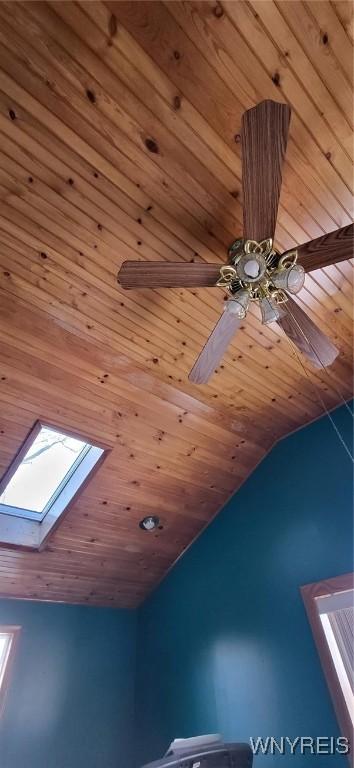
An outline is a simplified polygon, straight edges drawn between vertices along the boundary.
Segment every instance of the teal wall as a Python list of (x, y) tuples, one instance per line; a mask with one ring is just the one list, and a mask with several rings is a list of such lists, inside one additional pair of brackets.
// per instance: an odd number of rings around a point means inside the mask
[[(0, 768), (133, 768), (162, 755), (172, 737), (219, 731), (229, 740), (248, 740), (250, 736), (338, 735), (337, 725), (299, 593), (299, 585), (352, 570), (352, 519), (351, 464), (327, 418), (280, 442), (173, 570), (138, 613), (138, 628), (134, 612), (23, 601), (0, 600), (0, 624), (21, 624), (22, 630), (5, 708), (0, 720)], [(353, 421), (343, 408), (334, 415), (349, 444)], [(319, 768), (347, 768), (343, 757), (318, 759)], [(254, 766), (284, 766), (286, 758), (258, 757)], [(291, 759), (295, 768), (307, 768), (311, 757)]]
[(21, 601), (0, 600), (0, 624), (20, 624), (22, 628), (4, 711), (0, 719), (0, 768), (132, 768), (136, 638), (135, 613), (126, 611)]
[[(141, 610), (138, 627), (137, 706), (138, 765), (161, 756), (172, 738), (210, 732), (221, 732), (227, 740), (248, 741), (250, 736), (309, 736), (338, 735), (336, 721), (299, 592), (300, 585), (353, 570), (352, 473), (351, 462), (340, 443), (329, 421), (325, 418), (279, 443), (206, 531), (184, 556)], [(352, 428), (352, 418), (344, 408), (335, 413), (335, 420), (350, 444)], [(255, 766), (285, 766), (287, 758), (266, 756), (255, 759)], [(318, 758), (318, 768), (346, 766), (344, 757)], [(300, 768), (317, 758), (291, 757), (291, 764)]]

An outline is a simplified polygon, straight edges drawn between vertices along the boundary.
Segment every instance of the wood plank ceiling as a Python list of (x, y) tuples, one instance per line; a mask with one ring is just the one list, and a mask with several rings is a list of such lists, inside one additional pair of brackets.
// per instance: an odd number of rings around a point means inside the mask
[[(352, 264), (348, 261), (310, 274), (300, 303), (340, 348), (340, 357), (328, 373), (302, 367), (278, 327), (264, 327), (252, 311), (210, 384), (199, 388), (189, 383), (186, 375), (219, 314), (224, 295), (217, 289), (122, 292), (115, 280), (123, 259), (225, 261), (228, 244), (242, 232), (241, 160), (240, 128), (242, 112), (264, 98), (288, 102), (293, 110), (276, 237), (282, 250), (350, 223), (352, 206), (352, 4), (348, 2), (252, 2), (102, 2), (0, 3), (0, 281), (1, 289), (0, 434), (0, 471), (4, 470), (38, 417), (104, 442), (114, 450), (54, 534), (42, 554), (0, 548), (0, 590), (3, 595), (134, 607), (150, 592), (179, 554), (254, 469), (275, 440), (322, 414), (318, 393), (329, 409), (352, 394)], [(164, 528), (151, 535), (140, 531), (138, 521), (150, 512), (159, 514)]]

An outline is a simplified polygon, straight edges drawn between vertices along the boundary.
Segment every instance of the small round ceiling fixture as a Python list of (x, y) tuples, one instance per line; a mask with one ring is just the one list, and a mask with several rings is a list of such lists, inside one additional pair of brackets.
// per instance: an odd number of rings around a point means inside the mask
[(160, 523), (159, 517), (155, 516), (148, 516), (146, 517), (140, 521), (139, 526), (141, 529), (149, 532), (154, 530), (159, 527)]

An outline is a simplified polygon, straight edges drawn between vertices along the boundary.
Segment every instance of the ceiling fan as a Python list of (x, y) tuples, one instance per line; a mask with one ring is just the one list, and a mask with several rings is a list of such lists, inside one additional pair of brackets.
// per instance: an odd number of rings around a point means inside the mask
[(124, 289), (172, 287), (198, 287), (219, 286), (230, 293), (223, 312), (189, 374), (189, 379), (196, 384), (206, 383), (224, 355), (225, 351), (246, 315), (251, 300), (259, 304), (263, 323), (277, 322), (293, 343), (317, 368), (330, 366), (338, 355), (337, 348), (290, 296), (299, 292), (303, 286), (306, 272), (350, 258), (353, 254), (353, 225), (349, 225), (290, 250), (281, 255), (273, 246), (281, 184), (283, 162), (286, 150), (291, 111), (288, 105), (266, 100), (243, 114), (241, 134), (242, 142), (243, 238), (234, 241), (228, 250), (229, 262), (223, 266), (206, 263), (124, 261), (118, 275), (118, 281)]

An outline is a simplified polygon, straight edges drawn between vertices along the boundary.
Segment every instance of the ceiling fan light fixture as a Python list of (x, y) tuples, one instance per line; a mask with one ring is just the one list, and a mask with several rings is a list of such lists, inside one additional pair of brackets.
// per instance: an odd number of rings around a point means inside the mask
[(227, 301), (225, 305), (225, 311), (226, 311), (234, 315), (240, 319), (244, 319), (247, 313), (249, 305), (250, 300), (250, 296), (248, 291), (246, 289), (236, 292), (238, 293), (233, 294), (232, 298)]
[(167, 288), (218, 287), (229, 294), (224, 304), (224, 309), (189, 374), (189, 381), (206, 385), (236, 333), (243, 328), (242, 322), (252, 301), (260, 305), (262, 321), (266, 324), (276, 322), (282, 327), (286, 335), (313, 364), (318, 364), (311, 341), (305, 337), (309, 328), (322, 356), (323, 348), (326, 365), (331, 365), (339, 351), (293, 300), (291, 294), (297, 294), (304, 285), (304, 268), (297, 264), (298, 256), (308, 272), (350, 258), (352, 254), (353, 223), (286, 251), (282, 255), (273, 244), (273, 237), (275, 233), (282, 178), (282, 169), (287, 143), (291, 111), (288, 105), (267, 99), (245, 112), (242, 118), (242, 180), (243, 202), (243, 237), (238, 237), (228, 248), (228, 263), (222, 265), (203, 262), (190, 263), (180, 262), (153, 262), (125, 261), (119, 272), (118, 281), (123, 288)]
[[(265, 274), (267, 266), (267, 263), (262, 253), (252, 252), (245, 252), (236, 263), (235, 268), (239, 279), (247, 283), (255, 283), (261, 280)], [(254, 241), (246, 241), (250, 243)]]
[(276, 321), (280, 318), (280, 314), (279, 310), (276, 305), (272, 301), (272, 300), (266, 297), (262, 297), (259, 302), (261, 311), (262, 321), (263, 324), (268, 324)]
[(260, 271), (260, 267), (257, 260), (255, 259), (251, 259), (245, 263), (244, 266), (244, 271), (247, 276), (248, 277), (255, 278), (259, 277)]
[(297, 294), (303, 287), (305, 279), (305, 271), (303, 267), (297, 263), (288, 268), (275, 272), (272, 276), (272, 282), (278, 289), (285, 290), (292, 294)]

